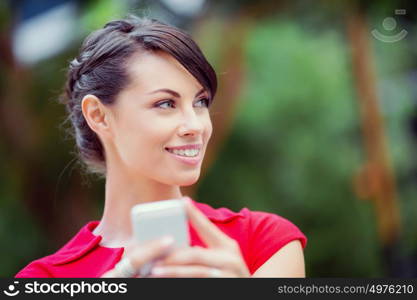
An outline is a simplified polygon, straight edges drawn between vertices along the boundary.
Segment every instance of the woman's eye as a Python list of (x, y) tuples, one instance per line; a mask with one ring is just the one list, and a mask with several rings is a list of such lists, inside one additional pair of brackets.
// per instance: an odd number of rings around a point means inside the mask
[[(170, 99), (171, 100), (167, 100), (161, 101), (155, 104), (155, 107), (160, 108), (166, 109), (171, 108), (175, 108), (175, 101)], [(195, 104), (195, 107), (204, 107), (208, 108), (210, 104), (210, 102), (208, 98), (201, 98), (203, 99), (199, 99)]]
[(199, 99), (196, 103), (196, 106), (201, 107), (206, 107), (208, 108), (210, 104), (209, 101), (209, 99), (207, 98), (201, 98), (203, 99)]
[(165, 100), (167, 101), (162, 101), (157, 103), (155, 106), (161, 108), (175, 108), (175, 102), (172, 100)]

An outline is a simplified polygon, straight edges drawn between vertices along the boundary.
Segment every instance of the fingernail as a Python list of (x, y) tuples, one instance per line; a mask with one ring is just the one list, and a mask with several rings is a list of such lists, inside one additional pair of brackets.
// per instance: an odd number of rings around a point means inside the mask
[(173, 244), (174, 242), (174, 240), (172, 236), (167, 236), (163, 237), (160, 241), (161, 245), (164, 246), (169, 246)]
[(187, 196), (185, 196), (182, 198), (185, 202), (190, 203), (191, 203), (191, 198)]
[(185, 206), (189, 208), (193, 206), (193, 204), (191, 198), (188, 197), (184, 199), (185, 205)]
[(156, 275), (163, 275), (165, 270), (163, 268), (159, 267), (154, 267), (153, 269), (152, 267), (151, 274)]

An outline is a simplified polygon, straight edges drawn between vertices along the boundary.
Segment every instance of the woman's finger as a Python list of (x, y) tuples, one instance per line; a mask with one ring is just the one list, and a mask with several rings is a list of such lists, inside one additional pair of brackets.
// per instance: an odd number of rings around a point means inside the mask
[(206, 244), (209, 247), (221, 247), (227, 245), (231, 243), (231, 239), (213, 224), (211, 222), (202, 212), (193, 205), (190, 198), (186, 197), (186, 210), (190, 220), (192, 224), (201, 238)]
[[(168, 254), (168, 252), (171, 248), (174, 243), (173, 237), (164, 237), (157, 240), (151, 241), (142, 245), (136, 246), (132, 249), (130, 254), (128, 256), (124, 255), (121, 260), (126, 259), (129, 260), (124, 264), (137, 271), (145, 264), (163, 256)], [(103, 274), (102, 277), (122, 277), (123, 275), (117, 268), (113, 268), (113, 269)]]
[(226, 269), (237, 270), (239, 263), (234, 255), (228, 252), (220, 250), (214, 249), (208, 249), (192, 247), (187, 248), (181, 248), (173, 250), (171, 253), (157, 263), (158, 266), (179, 265), (201, 265), (206, 267), (210, 267)]
[(154, 260), (164, 255), (166, 255), (173, 245), (175, 240), (169, 236), (156, 240), (145, 243), (139, 246), (136, 246), (130, 257), (133, 266), (138, 269), (146, 263)]
[(215, 268), (208, 267), (202, 266), (197, 266), (191, 265), (193, 266), (175, 266), (155, 267), (152, 269), (150, 277), (172, 277), (195, 278), (210, 278), (223, 277), (223, 271), (219, 269)]

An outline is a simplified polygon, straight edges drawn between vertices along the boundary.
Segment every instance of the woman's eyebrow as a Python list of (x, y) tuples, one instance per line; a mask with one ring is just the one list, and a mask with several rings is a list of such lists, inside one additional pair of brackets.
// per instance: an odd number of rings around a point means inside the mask
[(158, 89), (148, 93), (148, 94), (152, 94), (160, 92), (163, 92), (168, 93), (175, 97), (179, 98), (181, 97), (179, 93), (170, 89), (164, 88), (160, 89)]
[(195, 97), (197, 97), (206, 91), (205, 90), (203, 87), (199, 92), (196, 93)]
[[(158, 89), (148, 93), (148, 94), (152, 94), (160, 92), (163, 92), (168, 93), (175, 97), (179, 98), (182, 96), (177, 92), (167, 88), (161, 88), (163, 89)], [(196, 97), (203, 93), (206, 90), (203, 88), (198, 92), (196, 93), (195, 97)]]

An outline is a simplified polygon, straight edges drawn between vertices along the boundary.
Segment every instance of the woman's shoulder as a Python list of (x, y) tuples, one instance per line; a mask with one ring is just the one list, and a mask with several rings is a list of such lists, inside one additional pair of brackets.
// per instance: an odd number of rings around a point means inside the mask
[(246, 207), (242, 208), (237, 212), (225, 207), (214, 208), (210, 205), (203, 203), (194, 202), (197, 207), (214, 223), (221, 229), (231, 237), (238, 241), (243, 255), (251, 273), (253, 273), (274, 254), (290, 242), (298, 240), (305, 249), (307, 242), (307, 238), (297, 225), (281, 215), (275, 213), (262, 211), (252, 210)]
[(308, 240), (298, 226), (288, 219), (280, 215), (274, 213), (261, 211), (249, 211), (252, 229), (259, 235), (267, 236), (265, 235), (267, 234), (274, 237), (280, 236), (283, 241), (287, 239), (291, 240), (296, 238), (299, 239), (304, 249)]
[[(226, 207), (221, 207), (215, 208), (208, 204), (199, 202), (193, 200), (194, 204), (211, 220), (218, 223), (227, 223), (235, 221), (241, 221), (238, 223), (244, 223), (255, 233), (269, 232), (272, 234), (278, 234), (276, 233), (287, 235), (302, 233), (298, 226), (286, 218), (275, 213), (255, 210), (252, 210), (246, 207), (242, 208), (237, 211), (232, 210)], [(305, 245), (305, 241), (303, 241), (303, 248)]]
[(213, 222), (216, 223), (224, 223), (232, 221), (241, 218), (247, 218), (247, 214), (246, 213), (247, 209), (245, 208), (238, 212), (233, 211), (230, 209), (225, 207), (221, 207), (215, 208), (207, 203), (199, 202), (192, 200), (193, 204), (208, 218)]
[(54, 253), (32, 261), (15, 275), (16, 278), (21, 278), (26, 277), (30, 278), (53, 277), (60, 277), (56, 272), (60, 267), (77, 260), (98, 245), (100, 241), (100, 237), (92, 235), (92, 231), (97, 225), (99, 221), (91, 221), (85, 225), (62, 247)]

